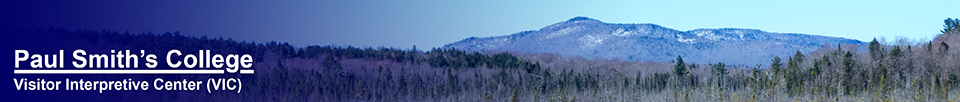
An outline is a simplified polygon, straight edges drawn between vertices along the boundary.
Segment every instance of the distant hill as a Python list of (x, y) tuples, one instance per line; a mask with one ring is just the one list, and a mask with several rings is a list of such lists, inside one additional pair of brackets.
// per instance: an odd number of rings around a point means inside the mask
[(576, 17), (569, 20), (561, 22), (533, 31), (525, 31), (508, 35), (489, 37), (472, 37), (445, 45), (444, 48), (451, 48), (472, 51), (512, 51), (542, 53), (556, 53), (566, 56), (581, 56), (591, 58), (649, 61), (660, 61), (664, 62), (675, 60), (677, 56), (682, 56), (686, 62), (701, 63), (712, 63), (723, 62), (729, 64), (751, 65), (758, 64), (769, 64), (771, 59), (775, 56), (785, 58), (799, 51), (806, 53), (815, 50), (828, 44), (835, 45), (839, 43), (861, 45), (865, 42), (857, 40), (835, 37), (790, 33), (775, 33), (752, 29), (731, 28), (709, 29), (699, 29), (687, 31), (681, 31), (654, 24), (623, 24), (605, 23), (595, 19), (584, 17)]

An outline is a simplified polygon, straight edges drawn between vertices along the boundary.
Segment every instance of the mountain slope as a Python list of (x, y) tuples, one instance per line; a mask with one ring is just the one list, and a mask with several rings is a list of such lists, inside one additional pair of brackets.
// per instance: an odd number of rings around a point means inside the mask
[(725, 28), (717, 29), (699, 29), (687, 31), (680, 31), (653, 24), (618, 24), (606, 23), (586, 17), (576, 17), (569, 20), (551, 25), (535, 31), (525, 31), (509, 35), (479, 38), (473, 37), (445, 45), (444, 48), (479, 51), (489, 50), (543, 53), (556, 53), (566, 56), (573, 56), (577, 55), (590, 58), (594, 57), (598, 58), (611, 59), (650, 61), (670, 61), (675, 60), (677, 56), (682, 56), (685, 61), (697, 63), (713, 63), (720, 62), (743, 65), (766, 64), (775, 56), (786, 58), (799, 50), (804, 53), (812, 51), (825, 45), (842, 43), (859, 45), (864, 42), (851, 39), (813, 35), (785, 33), (776, 33), (766, 32), (754, 29)]

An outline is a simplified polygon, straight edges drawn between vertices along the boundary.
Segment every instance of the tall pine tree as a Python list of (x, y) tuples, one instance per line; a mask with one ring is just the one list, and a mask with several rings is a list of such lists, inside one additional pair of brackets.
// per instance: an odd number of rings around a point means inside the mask
[(685, 76), (687, 74), (686, 67), (681, 57), (680, 58), (679, 54), (676, 60), (676, 64), (674, 69), (674, 73), (679, 77), (681, 76)]

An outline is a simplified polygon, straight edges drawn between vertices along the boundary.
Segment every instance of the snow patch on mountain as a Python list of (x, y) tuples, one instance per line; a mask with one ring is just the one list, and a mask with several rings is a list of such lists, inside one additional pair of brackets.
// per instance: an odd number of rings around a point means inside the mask
[(442, 48), (452, 48), (465, 50), (482, 51), (492, 50), (543, 53), (555, 53), (567, 56), (582, 56), (588, 58), (599, 58), (644, 61), (658, 61), (665, 62), (674, 60), (678, 56), (682, 56), (685, 61), (696, 63), (713, 63), (722, 62), (734, 65), (738, 64), (743, 65), (769, 64), (769, 60), (776, 56), (783, 58), (793, 55), (797, 50), (805, 53), (829, 44), (834, 45), (841, 43), (850, 44), (862, 44), (863, 42), (851, 39), (813, 35), (786, 33), (774, 33), (753, 29), (731, 28), (707, 29), (698, 29), (687, 31), (681, 31), (664, 27), (654, 24), (624, 24), (604, 23), (595, 19), (584, 17), (576, 17), (567, 21), (561, 22), (533, 31), (526, 31), (508, 35), (489, 37), (469, 38), (446, 45)]

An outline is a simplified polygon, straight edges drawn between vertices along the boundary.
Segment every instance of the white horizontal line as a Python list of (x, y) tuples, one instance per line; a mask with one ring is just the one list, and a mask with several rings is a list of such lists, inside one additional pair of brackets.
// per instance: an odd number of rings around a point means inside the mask
[(240, 70), (239, 72), (242, 74), (253, 74), (254, 72), (254, 70)]
[[(224, 70), (14, 70), (14, 74), (224, 74)], [(249, 70), (250, 74), (252, 74), (254, 70)], [(241, 69), (241, 73), (245, 72)]]

